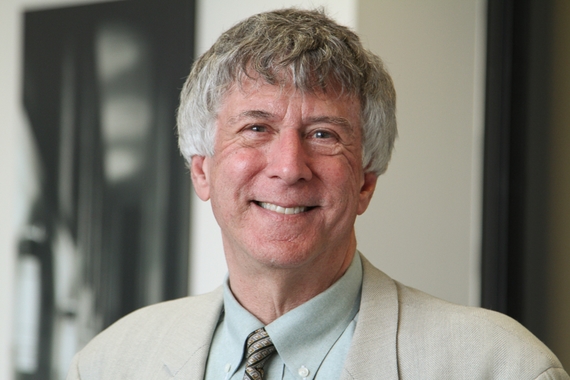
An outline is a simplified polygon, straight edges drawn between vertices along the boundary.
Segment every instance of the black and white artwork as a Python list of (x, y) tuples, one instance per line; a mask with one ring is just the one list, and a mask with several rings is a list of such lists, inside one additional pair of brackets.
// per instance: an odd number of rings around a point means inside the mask
[(186, 295), (188, 286), (189, 210), (189, 173), (176, 147), (175, 116), (179, 93), (193, 58), (194, 5), (192, 0), (142, 1), (109, 2), (62, 8), (24, 11), (23, 65), (22, 92), (31, 156), (28, 176), (36, 178), (39, 191), (28, 199), (26, 225), (19, 233), (14, 340), (14, 371), (17, 379), (64, 379), (72, 356), (96, 334), (125, 314), (145, 305)]

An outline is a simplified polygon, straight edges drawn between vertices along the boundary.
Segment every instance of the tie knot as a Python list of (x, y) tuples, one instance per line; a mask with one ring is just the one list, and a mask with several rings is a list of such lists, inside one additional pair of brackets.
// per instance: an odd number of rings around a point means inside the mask
[(268, 334), (263, 327), (252, 332), (248, 337), (246, 341), (246, 369), (244, 379), (259, 380), (263, 378), (263, 367), (266, 361), (272, 353), (276, 350)]

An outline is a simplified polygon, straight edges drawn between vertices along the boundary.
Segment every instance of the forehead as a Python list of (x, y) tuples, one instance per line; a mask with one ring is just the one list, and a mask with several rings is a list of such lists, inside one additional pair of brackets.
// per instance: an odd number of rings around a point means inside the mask
[(270, 84), (261, 79), (248, 77), (233, 83), (225, 93), (218, 108), (217, 118), (233, 118), (245, 115), (254, 117), (267, 118), (271, 116), (281, 116), (292, 108), (298, 106), (306, 117), (322, 116), (344, 118), (355, 130), (360, 128), (360, 102), (357, 96), (331, 88), (326, 91), (319, 89), (309, 91), (296, 88), (290, 83)]

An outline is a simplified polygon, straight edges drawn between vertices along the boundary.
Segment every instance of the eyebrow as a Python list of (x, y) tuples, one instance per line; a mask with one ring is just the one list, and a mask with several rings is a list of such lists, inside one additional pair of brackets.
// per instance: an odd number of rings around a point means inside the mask
[(347, 119), (342, 117), (326, 116), (319, 116), (321, 117), (317, 117), (309, 118), (308, 123), (309, 124), (330, 124), (337, 125), (345, 129), (352, 131), (353, 129), (351, 124)]
[(237, 122), (241, 119), (246, 118), (250, 118), (268, 120), (275, 118), (273, 114), (269, 112), (260, 110), (248, 110), (243, 112), (242, 112), (236, 116), (230, 118), (228, 122), (232, 124)]
[[(353, 127), (349, 121), (345, 118), (341, 117), (329, 116), (319, 116), (317, 117), (312, 117), (307, 120), (306, 124), (310, 125), (315, 124), (330, 124), (337, 125), (348, 131), (353, 131)], [(275, 117), (275, 115), (269, 112), (260, 110), (247, 110), (234, 117), (230, 119), (230, 123), (234, 123), (243, 118), (251, 118), (258, 119), (269, 120)]]

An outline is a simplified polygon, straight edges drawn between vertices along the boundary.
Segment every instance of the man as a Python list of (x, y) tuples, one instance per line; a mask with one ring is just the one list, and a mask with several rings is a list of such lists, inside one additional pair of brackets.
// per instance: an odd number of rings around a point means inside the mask
[(357, 36), (319, 12), (290, 9), (254, 15), (226, 32), (195, 64), (182, 92), (179, 120), (180, 147), (190, 166), (195, 191), (202, 200), (209, 200), (221, 229), (229, 276), (224, 286), (212, 293), (151, 306), (125, 317), (93, 340), (74, 360), (68, 379), (398, 379), (473, 379), (569, 379), (556, 358), (543, 344), (513, 320), (493, 312), (450, 304), (399, 284), (372, 266), (356, 249), (354, 218), (365, 211), (373, 194), (378, 176), (386, 170), (396, 133), (395, 94), (391, 80), (379, 58), (362, 47)]

